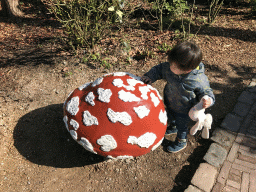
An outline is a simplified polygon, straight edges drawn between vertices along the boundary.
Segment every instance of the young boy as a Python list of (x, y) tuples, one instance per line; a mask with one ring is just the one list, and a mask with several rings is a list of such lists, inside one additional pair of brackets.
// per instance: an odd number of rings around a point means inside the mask
[(150, 84), (160, 79), (165, 79), (167, 82), (164, 89), (164, 100), (168, 117), (169, 124), (165, 135), (177, 134), (176, 140), (167, 147), (167, 151), (174, 153), (179, 152), (187, 146), (187, 136), (188, 128), (187, 126), (190, 121), (188, 114), (189, 110), (202, 99), (203, 95), (209, 95), (209, 99), (203, 99), (203, 107), (206, 108), (210, 107), (214, 103), (215, 99), (207, 77), (204, 73), (204, 65), (202, 62), (202, 53), (198, 46), (194, 43), (186, 41), (175, 46), (172, 50), (168, 52), (168, 62), (162, 63), (154, 67), (141, 78), (144, 83)]

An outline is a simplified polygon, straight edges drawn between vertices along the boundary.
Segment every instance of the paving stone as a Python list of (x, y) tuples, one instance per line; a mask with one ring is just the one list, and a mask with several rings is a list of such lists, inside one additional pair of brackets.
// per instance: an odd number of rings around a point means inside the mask
[(238, 159), (244, 161), (250, 162), (251, 163), (256, 164), (256, 158), (254, 158), (249, 156), (243, 155), (245, 154), (238, 153)]
[(239, 132), (245, 134), (247, 133), (247, 130), (251, 123), (252, 123), (254, 116), (255, 115), (249, 114), (252, 112), (250, 111), (249, 113), (245, 118), (240, 128)]
[(251, 169), (242, 165), (234, 163), (232, 164), (232, 168), (239, 170), (243, 172), (248, 172), (249, 173), (253, 171), (253, 169)]
[(237, 175), (230, 172), (228, 178), (228, 180), (234, 181), (235, 182), (241, 184), (241, 175)]
[(243, 155), (256, 159), (256, 155), (254, 151), (250, 150), (250, 147), (249, 150), (244, 150), (240, 148), (239, 148), (238, 152)]
[(226, 186), (227, 185), (233, 187), (237, 189), (240, 189), (241, 185), (240, 183), (230, 180), (227, 180)]
[(256, 136), (256, 122), (254, 121), (252, 121), (251, 125), (247, 128), (247, 132), (248, 132), (250, 136)]
[(247, 167), (251, 169), (255, 169), (254, 170), (256, 169), (256, 165), (249, 162), (244, 161), (237, 159), (235, 159), (234, 163)]
[(240, 177), (242, 176), (242, 172), (239, 170), (231, 168), (230, 170), (230, 174), (232, 174), (236, 175)]
[(234, 161), (237, 156), (237, 153), (240, 147), (240, 145), (238, 143), (234, 142), (232, 146), (228, 155), (227, 160), (231, 162), (235, 162)]
[(234, 132), (238, 132), (239, 128), (240, 128), (241, 122), (244, 119), (242, 118), (237, 115), (236, 115), (229, 113), (225, 118), (222, 123), (221, 126), (222, 127), (226, 129), (230, 130)]
[(245, 134), (239, 133), (238, 132), (237, 138), (236, 136), (235, 142), (239, 144), (242, 143), (245, 136)]
[[(252, 93), (256, 93), (256, 86), (252, 86), (248, 88), (248, 91)], [(256, 82), (254, 83), (255, 85), (256, 83)]]
[(188, 185), (190, 186), (183, 192), (203, 192), (203, 191), (192, 185)]
[(238, 102), (235, 106), (233, 112), (238, 115), (242, 117), (246, 116), (247, 115), (249, 111), (251, 106), (250, 105), (246, 103)]
[(246, 137), (242, 140), (244, 141), (240, 144), (242, 145), (253, 148), (256, 146), (256, 139), (250, 137)]
[(248, 192), (249, 188), (249, 180), (250, 182), (249, 177), (249, 173), (243, 172), (242, 176), (241, 191), (242, 192)]
[(217, 182), (214, 186), (211, 192), (218, 192), (222, 191), (222, 190), (224, 186), (223, 184)]
[(216, 168), (213, 166), (209, 164), (205, 163), (201, 163), (198, 168), (191, 181), (191, 183), (195, 186), (196, 186), (200, 189), (204, 190), (206, 192), (210, 192), (214, 184), (217, 173), (218, 173)]
[(224, 187), (222, 192), (239, 192), (241, 191), (231, 186), (228, 186), (228, 185)]
[(223, 146), (230, 147), (235, 139), (236, 138), (236, 134), (227, 130), (224, 130), (220, 128), (217, 128), (213, 133), (211, 139), (212, 140), (217, 143), (218, 143)]
[(203, 159), (209, 163), (210, 164), (216, 167), (218, 167), (223, 164), (224, 161), (227, 156), (227, 150), (222, 147), (219, 145), (215, 143), (212, 143), (206, 154)]
[(250, 104), (250, 105), (254, 103), (255, 99), (254, 94), (248, 91), (243, 91), (241, 95), (239, 96), (238, 101)]
[(249, 190), (249, 192), (255, 192), (256, 190), (256, 171), (255, 170), (251, 172), (250, 175)]
[(225, 184), (228, 177), (229, 173), (231, 169), (232, 164), (228, 161), (225, 161), (223, 165), (217, 178), (217, 182), (221, 183), (223, 185)]
[[(249, 114), (254, 115), (255, 118), (256, 110), (256, 101), (252, 106), (250, 110)], [(253, 119), (255, 119), (254, 117)]]

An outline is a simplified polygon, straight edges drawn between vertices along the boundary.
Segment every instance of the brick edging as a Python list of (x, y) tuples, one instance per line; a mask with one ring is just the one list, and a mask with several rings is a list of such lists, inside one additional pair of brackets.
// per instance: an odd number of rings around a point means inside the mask
[[(250, 178), (250, 182), (255, 182), (255, 192), (256, 190), (256, 164), (254, 169), (253, 165), (245, 161), (242, 162), (247, 166), (241, 165), (241, 161), (237, 159), (239, 149), (243, 151), (244, 145), (241, 145), (245, 137), (251, 137), (251, 135), (256, 135), (256, 127), (250, 127), (251, 122), (256, 113), (256, 77), (254, 77), (247, 89), (244, 90), (239, 97), (237, 102), (232, 112), (227, 115), (221, 124), (221, 128), (217, 128), (213, 133), (211, 140), (214, 141), (203, 158), (206, 162), (200, 164), (193, 177), (189, 186), (184, 192), (221, 192), (225, 185), (227, 190), (236, 191), (240, 191), (238, 188), (242, 190), (249, 189), (249, 176)], [(234, 170), (239, 170), (243, 171), (242, 180), (241, 184), (238, 186), (236, 182), (228, 179), (229, 171), (234, 168)], [(256, 154), (255, 156), (255, 162), (256, 160)]]

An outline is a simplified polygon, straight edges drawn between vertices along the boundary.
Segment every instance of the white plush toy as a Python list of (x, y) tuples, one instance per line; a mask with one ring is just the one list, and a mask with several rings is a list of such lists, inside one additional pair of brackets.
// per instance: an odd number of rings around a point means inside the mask
[(211, 126), (213, 119), (211, 114), (205, 114), (205, 110), (203, 107), (203, 99), (206, 99), (211, 98), (207, 95), (205, 95), (200, 101), (200, 102), (190, 109), (189, 113), (189, 117), (194, 121), (197, 121), (195, 125), (191, 128), (190, 133), (192, 135), (194, 135), (198, 130), (202, 130), (202, 138), (207, 139), (209, 138), (209, 129), (211, 129)]

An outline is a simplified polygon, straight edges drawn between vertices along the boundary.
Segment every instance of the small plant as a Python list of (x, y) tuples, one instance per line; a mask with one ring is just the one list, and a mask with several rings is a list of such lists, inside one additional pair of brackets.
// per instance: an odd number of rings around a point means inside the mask
[(100, 65), (107, 69), (110, 69), (112, 65), (105, 60), (102, 60)]
[(83, 64), (84, 63), (87, 63), (88, 62), (88, 58), (84, 56), (82, 59)]
[(73, 75), (73, 73), (71, 72), (65, 72), (64, 75), (66, 77)]
[(224, 2), (224, 0), (222, 0), (219, 4), (219, 0), (211, 0), (211, 2), (209, 6), (208, 19), (208, 23), (211, 24), (213, 23), (221, 9)]
[(164, 43), (157, 47), (159, 50), (159, 51), (165, 52), (169, 50), (170, 48), (171, 50), (171, 46), (170, 46), (165, 43)]
[(90, 55), (90, 59), (95, 61), (99, 61), (100, 59), (100, 55), (101, 54), (98, 53)]

